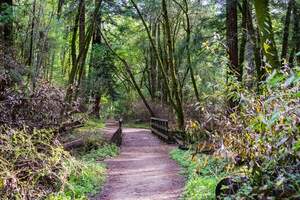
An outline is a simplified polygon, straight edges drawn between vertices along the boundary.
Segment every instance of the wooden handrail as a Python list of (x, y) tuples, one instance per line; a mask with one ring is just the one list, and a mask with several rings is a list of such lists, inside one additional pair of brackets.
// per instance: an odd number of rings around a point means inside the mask
[(169, 124), (168, 120), (164, 119), (156, 118), (152, 117), (150, 121), (151, 129), (152, 133), (156, 135), (160, 138), (164, 140), (165, 142), (169, 143), (173, 143), (175, 142), (174, 138), (171, 134), (171, 131), (169, 129)]
[(117, 130), (113, 135), (111, 139), (111, 142), (116, 144), (117, 146), (121, 146), (122, 142), (122, 125), (123, 121), (121, 118), (118, 122), (118, 128)]
[(152, 117), (151, 120), (153, 119), (154, 120), (166, 122), (168, 122), (168, 120), (166, 119), (164, 119)]

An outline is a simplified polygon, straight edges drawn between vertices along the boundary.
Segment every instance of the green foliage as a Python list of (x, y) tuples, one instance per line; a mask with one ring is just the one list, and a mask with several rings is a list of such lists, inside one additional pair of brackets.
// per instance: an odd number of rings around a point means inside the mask
[(78, 200), (87, 199), (88, 195), (92, 195), (99, 192), (101, 186), (104, 182), (106, 174), (106, 170), (105, 165), (96, 161), (117, 155), (119, 150), (115, 145), (105, 145), (95, 150), (92, 150), (76, 159), (70, 156), (57, 141), (53, 140), (55, 134), (51, 131), (41, 130), (39, 131), (35, 130), (30, 135), (24, 130), (14, 130), (1, 127), (1, 130), (8, 134), (0, 134), (0, 195), (1, 199), (23, 199), (27, 198), (34, 199), (44, 199), (48, 196), (50, 200), (62, 200), (74, 199)]
[(91, 162), (84, 162), (76, 160), (68, 160), (68, 164), (70, 175), (63, 191), (56, 194), (53, 194), (48, 197), (49, 200), (88, 200), (88, 195), (92, 195), (98, 193), (105, 180), (105, 175), (106, 169), (102, 164)]
[(109, 49), (104, 45), (98, 44), (94, 44), (93, 47), (91, 55), (91, 62), (90, 71), (88, 79), (89, 84), (88, 85), (89, 89), (93, 95), (98, 94), (103, 95), (107, 94), (112, 97), (112, 99), (116, 98), (116, 92), (114, 86), (114, 78), (113, 74), (115, 69), (114, 60), (114, 58)]
[(83, 127), (78, 130), (87, 130), (96, 129), (100, 129), (104, 128), (105, 124), (104, 126), (104, 123), (102, 119), (100, 119), (91, 118), (85, 122), (84, 127)]
[(66, 164), (70, 172), (70, 176), (69, 176), (63, 191), (48, 197), (49, 200), (87, 200), (88, 196), (92, 196), (100, 192), (101, 188), (106, 178), (106, 168), (104, 164), (97, 161), (101, 160), (118, 155), (119, 149), (114, 145), (106, 145), (102, 147), (95, 150), (91, 150), (88, 154), (83, 155), (76, 159), (71, 159), (66, 161)]
[[(233, 149), (246, 160), (249, 169), (248, 174), (250, 178), (250, 182), (243, 187), (241, 191), (237, 194), (238, 198), (247, 197), (254, 199), (295, 197), (300, 192), (299, 183), (300, 172), (299, 169), (299, 123), (299, 98), (297, 95), (299, 91), (300, 81), (300, 75), (298, 67), (284, 73), (274, 71), (267, 79), (262, 90), (262, 94), (258, 96), (251, 93), (243, 92), (243, 104), (241, 105), (239, 115), (233, 114), (231, 116), (230, 128), (224, 135), (225, 144)], [(239, 128), (239, 135), (232, 130)]]
[(113, 145), (105, 145), (102, 147), (98, 149), (94, 150), (92, 150), (88, 153), (82, 156), (81, 159), (84, 161), (92, 161), (94, 162), (104, 160), (105, 158), (117, 156), (119, 152), (119, 148), (115, 145), (111, 144)]
[(219, 180), (220, 180), (233, 172), (229, 161), (211, 156), (210, 155), (200, 154), (193, 157), (192, 152), (188, 151), (184, 151), (176, 149), (171, 152), (171, 157), (178, 162), (183, 169), (184, 174), (187, 176), (187, 181), (183, 195), (183, 198), (189, 200), (206, 200), (215, 199), (215, 188)]
[(132, 128), (136, 128), (149, 129), (150, 128), (150, 124), (148, 123), (133, 122), (129, 122), (129, 123), (124, 124), (124, 127)]
[(1, 13), (0, 18), (0, 25), (6, 23), (12, 22), (13, 20), (13, 10), (12, 6), (9, 5), (5, 3), (1, 3), (0, 8)]
[(63, 148), (55, 138), (55, 134), (53, 131), (41, 130), (34, 130), (31, 134), (25, 130), (17, 130), (9, 129), (5, 127), (1, 127), (0, 140), (0, 198), (3, 199), (41, 199), (45, 198), (48, 194), (59, 191), (64, 185), (66, 181), (66, 177), (70, 175), (64, 162), (65, 160), (70, 159), (69, 154), (63, 150)]

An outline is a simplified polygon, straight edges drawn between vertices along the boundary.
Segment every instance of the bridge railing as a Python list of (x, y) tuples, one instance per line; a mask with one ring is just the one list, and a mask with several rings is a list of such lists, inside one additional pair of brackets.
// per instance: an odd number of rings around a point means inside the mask
[(168, 120), (159, 118), (156, 118), (152, 117), (150, 123), (152, 133), (153, 133), (165, 141), (165, 142), (170, 143), (174, 143), (176, 142), (175, 139), (174, 135), (173, 135), (171, 130), (169, 128), (169, 124)]
[(123, 122), (121, 118), (118, 122), (118, 128), (117, 130), (113, 135), (111, 139), (111, 142), (117, 145), (117, 146), (121, 146), (122, 142), (122, 122)]

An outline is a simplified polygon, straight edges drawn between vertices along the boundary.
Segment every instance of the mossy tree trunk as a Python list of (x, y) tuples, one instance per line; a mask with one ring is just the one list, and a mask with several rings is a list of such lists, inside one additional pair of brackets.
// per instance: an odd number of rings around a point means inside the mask
[[(278, 54), (275, 41), (274, 36), (271, 18), (269, 8), (269, 0), (254, 0), (254, 4), (256, 16), (257, 21), (261, 40), (260, 44), (267, 61), (267, 66), (264, 66), (268, 69), (261, 72), (265, 72), (270, 71), (274, 69), (280, 69), (281, 65), (279, 61)], [(265, 78), (266, 78), (267, 74), (261, 74), (258, 76)]]
[(291, 15), (295, 1), (294, 3), (294, 0), (289, 0), (288, 5), (285, 21), (284, 28), (284, 30), (282, 44), (281, 59), (283, 63), (283, 61), (288, 59), (287, 57), (288, 49), (289, 37), (290, 27)]

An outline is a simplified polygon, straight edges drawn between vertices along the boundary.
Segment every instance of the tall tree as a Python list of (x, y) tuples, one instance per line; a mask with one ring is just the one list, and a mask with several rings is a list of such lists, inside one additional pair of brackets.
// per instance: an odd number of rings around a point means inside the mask
[[(269, 0), (254, 0), (254, 4), (257, 22), (258, 22), (258, 26), (260, 35), (260, 44), (263, 51), (264, 56), (266, 57), (269, 68), (274, 69), (279, 69), (281, 65), (279, 61), (278, 54), (274, 37), (273, 27), (272, 26), (272, 22), (269, 9)], [(263, 74), (264, 79), (267, 75), (268, 74)]]
[[(97, 12), (97, 18), (98, 24), (95, 29), (94, 36), (93, 34), (92, 48), (90, 68), (90, 71), (89, 76), (91, 80), (88, 81), (93, 81), (93, 79), (91, 77), (92, 71), (97, 70), (97, 68), (101, 67), (102, 66), (97, 66), (97, 59), (99, 59), (97, 55), (94, 55), (100, 52), (97, 52), (97, 48), (101, 46), (102, 44), (101, 32), (102, 24), (102, 15), (101, 17), (102, 9), (102, 0), (99, 1), (100, 5), (100, 9), (98, 14)], [(92, 95), (94, 96), (94, 103), (92, 113), (91, 113), (94, 117), (99, 118), (100, 118), (100, 110), (101, 94), (102, 96), (101, 91), (98, 86), (97, 88), (93, 88), (94, 91)]]
[(183, 11), (185, 18), (185, 23), (186, 41), (187, 60), (187, 65), (189, 70), (192, 83), (195, 95), (196, 98), (198, 102), (200, 102), (200, 98), (199, 93), (197, 86), (196, 80), (194, 74), (194, 70), (192, 66), (191, 53), (191, 47), (190, 49), (191, 41), (191, 34), (192, 30), (191, 26), (189, 10), (189, 5), (187, 0), (183, 0), (183, 5), (178, 2), (179, 1), (173, 0), (181, 9)]
[(241, 40), (239, 48), (239, 59), (240, 73), (241, 73), (239, 77), (241, 82), (242, 79), (243, 71), (243, 66), (245, 58), (245, 54), (247, 39), (247, 24), (248, 18), (247, 14), (248, 4), (248, 0), (243, 0), (242, 3), (241, 10), (242, 16), (241, 31), (242, 33)]
[[(162, 77), (164, 84), (163, 86), (165, 90), (171, 105), (174, 110), (176, 114), (178, 128), (182, 130), (184, 129), (184, 119), (183, 106), (181, 96), (182, 98), (182, 93), (178, 79), (177, 74), (177, 70), (175, 69), (174, 60), (173, 44), (172, 43), (171, 30), (168, 13), (166, 1), (162, 0), (162, 6), (163, 26), (162, 24), (164, 34), (164, 38), (163, 42), (165, 42), (165, 48), (161, 44), (161, 52), (158, 48), (154, 40), (151, 35), (151, 32), (140, 10), (134, 0), (131, 1), (139, 16), (146, 30), (147, 35), (150, 43), (154, 50), (155, 54)], [(169, 75), (172, 78), (169, 81)], [(166, 56), (166, 59), (163, 57)]]
[(288, 5), (285, 21), (284, 28), (284, 30), (282, 44), (281, 59), (283, 63), (283, 60), (287, 60), (288, 59), (287, 57), (288, 49), (289, 37), (290, 27), (291, 15), (294, 4), (295, 3), (294, 0), (289, 0)]
[[(237, 0), (227, 0), (226, 3), (226, 24), (227, 30), (226, 35), (227, 43), (227, 47), (229, 58), (229, 66), (228, 75), (236, 77), (238, 81), (242, 81), (242, 73), (241, 69), (239, 65), (238, 36), (238, 30), (237, 9)], [(235, 97), (231, 96), (229, 98), (229, 106), (231, 110), (230, 111), (238, 105), (238, 101), (233, 98)]]
[(237, 0), (227, 0), (226, 9), (226, 22), (227, 32), (226, 36), (227, 40), (227, 45), (229, 57), (229, 72), (231, 75), (235, 75), (240, 80), (241, 75), (241, 71), (239, 67), (238, 46), (238, 37), (237, 33), (238, 29), (237, 18)]
[(172, 90), (173, 94), (175, 103), (175, 110), (177, 117), (178, 128), (182, 130), (184, 130), (184, 114), (183, 110), (182, 99), (181, 90), (176, 71), (176, 68), (174, 62), (174, 52), (171, 33), (171, 26), (169, 18), (168, 10), (168, 6), (167, 5), (166, 0), (162, 0), (162, 14), (164, 22), (165, 32), (166, 30), (166, 34), (167, 53), (168, 53), (167, 57), (168, 63), (168, 67), (170, 71)]
[[(292, 39), (293, 43), (291, 46), (291, 51), (289, 57), (289, 63), (291, 67), (294, 66), (294, 62), (296, 54), (296, 53), (300, 52), (300, 2), (296, 1), (294, 5), (293, 12), (294, 27), (293, 28), (293, 35)], [(297, 62), (300, 66), (300, 57), (298, 54), (296, 61), (297, 59)]]

